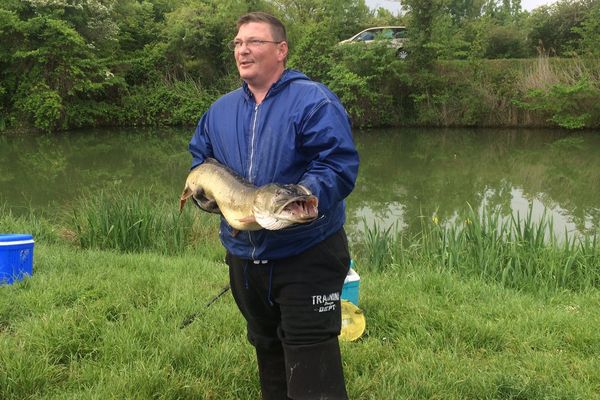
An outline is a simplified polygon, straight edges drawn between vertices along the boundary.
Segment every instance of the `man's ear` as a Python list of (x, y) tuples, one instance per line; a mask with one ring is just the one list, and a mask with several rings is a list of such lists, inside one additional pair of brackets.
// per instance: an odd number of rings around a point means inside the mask
[(278, 53), (280, 60), (281, 61), (283, 62), (286, 58), (288, 54), (288, 44), (285, 40), (284, 42), (279, 43), (278, 50), (279, 50)]

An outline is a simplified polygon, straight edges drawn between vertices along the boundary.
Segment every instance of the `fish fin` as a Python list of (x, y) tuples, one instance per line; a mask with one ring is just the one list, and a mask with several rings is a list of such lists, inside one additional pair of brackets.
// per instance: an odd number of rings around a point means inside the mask
[(249, 215), (251, 216), (242, 217), (244, 218), (239, 218), (238, 221), (244, 223), (252, 223), (256, 222), (256, 219), (254, 215)]
[(190, 188), (186, 186), (180, 197), (180, 202), (179, 211), (182, 212), (184, 206), (190, 196), (192, 196), (192, 192)]

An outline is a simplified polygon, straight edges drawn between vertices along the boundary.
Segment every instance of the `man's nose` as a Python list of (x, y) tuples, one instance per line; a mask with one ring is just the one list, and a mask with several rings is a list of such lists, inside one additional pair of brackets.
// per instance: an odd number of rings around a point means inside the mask
[(238, 50), (239, 53), (245, 53), (249, 51), (249, 47), (246, 42), (242, 42), (239, 47)]

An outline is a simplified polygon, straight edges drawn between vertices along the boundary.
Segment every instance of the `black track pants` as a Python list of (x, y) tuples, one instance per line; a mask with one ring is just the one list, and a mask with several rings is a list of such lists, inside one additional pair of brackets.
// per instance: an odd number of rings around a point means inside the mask
[(341, 328), (340, 296), (343, 283), (348, 271), (350, 259), (345, 231), (341, 230), (314, 247), (299, 255), (293, 257), (256, 264), (252, 261), (238, 258), (228, 254), (226, 260), (230, 268), (230, 282), (233, 295), (240, 310), (247, 322), (248, 338), (253, 345), (268, 348), (279, 345), (280, 340), (283, 344), (304, 345), (322, 342), (338, 335)]
[[(323, 343), (336, 343), (341, 327), (340, 293), (348, 271), (350, 258), (345, 231), (341, 230), (316, 246), (298, 255), (289, 258), (256, 263), (251, 260), (240, 259), (228, 253), (226, 259), (229, 266), (231, 289), (236, 302), (247, 323), (248, 339), (256, 348), (258, 356), (262, 352), (272, 352), (282, 348), (314, 345), (327, 351), (336, 346), (322, 346)], [(338, 386), (344, 387), (339, 351), (332, 353), (331, 357), (338, 360), (332, 364), (336, 370), (328, 377), (337, 376), (343, 381)], [(303, 361), (307, 363), (315, 362), (314, 369), (318, 370), (318, 358)], [(285, 371), (271, 371), (272, 374), (285, 374)], [(312, 370), (309, 365), (305, 370)]]

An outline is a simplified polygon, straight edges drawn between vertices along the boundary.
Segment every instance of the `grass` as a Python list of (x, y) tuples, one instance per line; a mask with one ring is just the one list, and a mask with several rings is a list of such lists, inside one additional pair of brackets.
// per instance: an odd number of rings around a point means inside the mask
[[(341, 344), (350, 399), (600, 399), (600, 330), (600, 291), (597, 286), (597, 249), (595, 239), (573, 238), (553, 242), (545, 232), (549, 221), (539, 223), (520, 218), (502, 219), (496, 213), (472, 214), (447, 225), (424, 218), (422, 235), (411, 239), (377, 228), (352, 246), (361, 280), (359, 301), (367, 319), (367, 333), (357, 342)], [(173, 255), (150, 245), (139, 251), (80, 247), (82, 242), (38, 220), (39, 233), (53, 240), (36, 240), (33, 278), (0, 287), (0, 399), (259, 399), (259, 391), (253, 350), (246, 340), (244, 323), (229, 293), (206, 309), (204, 305), (226, 285), (228, 277), (217, 235), (217, 221), (193, 221), (192, 239)], [(567, 259), (574, 259), (572, 269), (582, 272), (567, 274), (562, 285), (547, 271)], [(513, 258), (523, 272), (503, 281), (502, 268)], [(3, 217), (0, 226), (27, 227), (27, 218)], [(190, 314), (203, 311), (191, 325), (181, 330), (178, 325)], [(488, 264), (485, 274), (476, 267)]]
[(246, 347), (244, 328), (230, 301), (217, 302), (202, 316), (185, 330), (177, 327), (185, 316), (200, 309), (228, 278), (225, 266), (219, 262), (204, 259), (191, 254), (186, 257), (163, 256), (156, 254), (124, 254), (115, 252), (90, 250), (82, 252), (70, 247), (38, 245), (36, 249), (35, 277), (15, 285), (0, 287), (0, 399), (45, 398), (139, 398), (206, 398), (256, 398), (256, 386), (245, 382), (253, 379), (251, 354)]
[[(253, 352), (245, 337), (244, 324), (230, 295), (223, 296), (184, 330), (177, 327), (186, 316), (202, 309), (227, 281), (226, 267), (219, 261), (204, 259), (192, 253), (176, 257), (149, 253), (133, 254), (95, 250), (80, 251), (69, 246), (38, 244), (34, 277), (13, 285), (0, 287), (0, 399), (255, 399), (259, 398)], [(367, 316), (367, 334), (358, 342), (342, 344), (348, 388), (352, 399), (550, 399), (596, 399), (600, 376), (600, 348), (599, 317), (600, 291), (592, 290), (578, 293), (566, 291), (543, 295), (515, 291), (477, 278), (466, 279), (453, 273), (424, 266), (385, 272), (360, 269), (365, 261), (357, 260), (361, 279), (360, 304)]]
[(102, 193), (92, 196), (83, 196), (73, 209), (69, 224), (73, 227), (71, 235), (82, 248), (111, 249), (128, 252), (151, 251), (167, 254), (179, 254), (191, 245), (190, 238), (208, 237), (206, 230), (214, 232), (215, 223), (209, 224), (209, 214), (198, 213), (191, 204), (179, 213), (177, 201), (158, 200), (148, 192), (134, 193)]
[(455, 221), (444, 224), (440, 223), (435, 216), (431, 219), (423, 217), (421, 233), (411, 238), (390, 229), (385, 230), (364, 224), (364, 242), (358, 246), (359, 253), (367, 261), (367, 267), (377, 270), (391, 270), (419, 265), (429, 265), (439, 271), (451, 271), (466, 277), (478, 277), (484, 280), (497, 282), (506, 287), (537, 292), (567, 289), (578, 291), (600, 287), (600, 247), (596, 234), (583, 236), (567, 232), (559, 239), (554, 233), (552, 219), (544, 215), (538, 220), (533, 219), (531, 207), (524, 218), (518, 214), (506, 217), (496, 210), (474, 210), (470, 208), (466, 215), (457, 215)]

